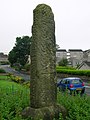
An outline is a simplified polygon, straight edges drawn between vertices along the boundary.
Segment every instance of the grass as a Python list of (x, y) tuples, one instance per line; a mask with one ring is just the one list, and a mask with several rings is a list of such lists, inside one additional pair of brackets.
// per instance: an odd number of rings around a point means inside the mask
[[(30, 118), (24, 119), (22, 118), (21, 113), (24, 108), (30, 105), (30, 95), (29, 88), (21, 85), (14, 82), (12, 82), (9, 80), (7, 80), (6, 76), (0, 76), (1, 80), (0, 78), (0, 120), (30, 120)], [(68, 112), (68, 116), (67, 116), (66, 120), (90, 120), (90, 96), (83, 95), (85, 96), (80, 97), (80, 95), (76, 96), (70, 96), (70, 95), (66, 93), (68, 92), (64, 93), (58, 92), (57, 99), (57, 103), (61, 104), (62, 105), (66, 107), (64, 108), (66, 108)], [(62, 120), (61, 116), (59, 119), (60, 120)]]
[[(29, 106), (30, 103), (29, 102), (30, 100), (29, 99), (30, 95), (29, 97), (30, 92), (29, 94), (29, 89), (26, 87), (20, 85), (16, 83), (10, 81), (0, 80), (0, 120), (23, 120), (20, 114), (21, 114), (21, 112), (25, 107)], [(2, 78), (4, 77), (3, 75)]]
[(0, 75), (0, 80), (4, 80), (8, 79), (6, 75)]

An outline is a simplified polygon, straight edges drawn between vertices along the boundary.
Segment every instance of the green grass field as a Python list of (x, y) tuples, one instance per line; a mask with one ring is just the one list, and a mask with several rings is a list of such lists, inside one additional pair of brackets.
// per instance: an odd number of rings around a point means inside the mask
[[(30, 105), (30, 92), (29, 88), (16, 83), (11, 81), (5, 76), (0, 76), (0, 120), (30, 120), (30, 118), (26, 119), (23, 119), (21, 115), (22, 110), (26, 107)], [(88, 96), (84, 95), (83, 97), (77, 96), (71, 96), (67, 94), (67, 91), (66, 93), (62, 93), (58, 92), (57, 99), (57, 103), (61, 104), (62, 105), (66, 108), (68, 112), (68, 116), (67, 116), (66, 120), (90, 120), (90, 96)], [(60, 119), (58, 120), (63, 120), (60, 116)]]

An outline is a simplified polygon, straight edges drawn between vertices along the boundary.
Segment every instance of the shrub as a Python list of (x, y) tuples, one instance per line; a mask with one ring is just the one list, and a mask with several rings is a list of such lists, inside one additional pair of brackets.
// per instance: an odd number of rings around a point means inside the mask
[(0, 64), (3, 65), (9, 65), (9, 62), (7, 61), (0, 61)]
[(23, 83), (23, 85), (28, 87), (29, 89), (30, 87), (30, 81), (27, 81)]
[(4, 69), (0, 68), (0, 73), (6, 73)]
[(57, 67), (56, 68), (57, 73), (62, 73), (74, 75), (81, 75), (90, 76), (90, 70), (80, 70), (68, 69), (64, 69)]
[(26, 64), (24, 67), (26, 71), (30, 71), (30, 64)]
[(21, 77), (17, 76), (13, 76), (15, 75), (9, 73), (7, 76), (13, 81), (19, 83), (23, 83), (25, 80)]
[(90, 120), (90, 96), (87, 96), (85, 95), (81, 97), (79, 96), (81, 95), (71, 96), (68, 94), (66, 93), (68, 92), (64, 93), (60, 93), (59, 91), (58, 95), (58, 99), (57, 99), (59, 104), (62, 104), (66, 109), (67, 107), (68, 115), (66, 119), (67, 120)]

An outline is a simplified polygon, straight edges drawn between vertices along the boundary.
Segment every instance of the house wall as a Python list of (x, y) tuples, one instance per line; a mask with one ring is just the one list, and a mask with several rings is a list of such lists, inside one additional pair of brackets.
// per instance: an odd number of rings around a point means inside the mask
[(83, 60), (86, 61), (90, 62), (90, 49), (85, 51), (84, 50), (83, 56)]
[[(60, 49), (56, 51), (56, 63), (57, 65), (59, 61), (64, 58), (68, 59), (68, 63), (70, 63), (68, 65), (73, 67), (77, 67), (79, 65), (84, 61), (86, 61), (90, 62), (90, 49), (85, 51), (83, 51), (80, 49), (70, 49), (67, 51), (64, 49)], [(85, 69), (85, 68), (88, 69), (88, 66), (86, 67), (87, 66), (83, 66), (85, 67), (81, 69)]]
[(62, 58), (67, 58), (67, 51), (65, 50), (60, 50), (56, 51), (56, 63), (57, 65), (59, 61), (60, 63), (60, 60), (64, 59)]
[(0, 62), (3, 61), (8, 61), (8, 56), (6, 55), (3, 54), (5, 53), (0, 53)]
[(70, 60), (73, 67), (74, 67), (82, 63), (83, 59), (83, 51), (70, 51), (70, 59), (68, 60)]

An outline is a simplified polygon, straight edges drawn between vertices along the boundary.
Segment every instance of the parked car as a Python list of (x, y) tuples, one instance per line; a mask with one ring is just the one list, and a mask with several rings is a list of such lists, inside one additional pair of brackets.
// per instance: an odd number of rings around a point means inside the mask
[(80, 93), (81, 95), (84, 94), (85, 90), (85, 87), (83, 82), (80, 78), (74, 77), (70, 77), (66, 78), (63, 78), (58, 84), (57, 82), (57, 87), (59, 87), (59, 90), (64, 91), (68, 90), (70, 94), (75, 93), (73, 94), (78, 93), (76, 94)]

